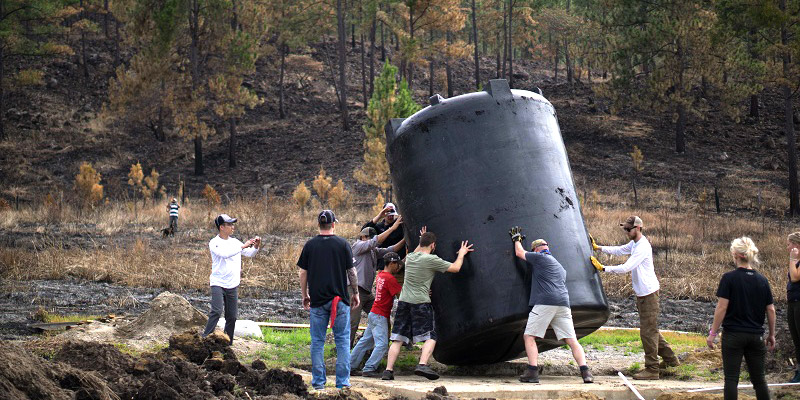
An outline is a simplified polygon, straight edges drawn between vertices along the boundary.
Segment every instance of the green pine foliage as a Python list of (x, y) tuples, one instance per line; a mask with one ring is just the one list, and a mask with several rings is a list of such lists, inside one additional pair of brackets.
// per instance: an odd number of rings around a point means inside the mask
[(355, 173), (355, 177), (359, 182), (370, 185), (384, 191), (391, 187), (388, 162), (385, 157), (385, 135), (384, 126), (393, 118), (406, 118), (422, 108), (414, 102), (405, 79), (398, 83), (396, 78), (398, 69), (386, 61), (379, 76), (375, 78), (374, 90), (367, 109), (367, 123), (362, 127), (365, 133), (364, 148), (364, 163)]

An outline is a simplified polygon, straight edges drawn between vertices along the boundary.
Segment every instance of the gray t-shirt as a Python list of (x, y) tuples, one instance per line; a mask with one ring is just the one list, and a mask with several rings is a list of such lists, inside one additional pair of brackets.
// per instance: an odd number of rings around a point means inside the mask
[(551, 255), (543, 253), (525, 252), (526, 263), (532, 267), (531, 290), (529, 302), (529, 306), (542, 305), (564, 306), (569, 307), (569, 298), (567, 289), (565, 284), (566, 276), (566, 272), (562, 265)]
[(377, 261), (392, 249), (386, 248), (379, 248), (376, 236), (368, 240), (359, 240), (352, 244), (353, 264), (357, 271), (358, 281), (358, 286), (368, 291), (371, 291), (375, 278)]

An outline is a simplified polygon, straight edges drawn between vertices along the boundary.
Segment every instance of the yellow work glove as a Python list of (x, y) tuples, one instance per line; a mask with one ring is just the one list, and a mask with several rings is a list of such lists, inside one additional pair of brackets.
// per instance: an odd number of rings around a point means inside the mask
[(599, 244), (598, 246), (595, 240), (591, 234), (589, 234), (589, 236), (591, 243), (593, 251), (601, 250)]
[(526, 237), (522, 232), (522, 228), (518, 226), (515, 226), (510, 229), (509, 234), (511, 237), (512, 241), (517, 242), (517, 241), (522, 242), (524, 241)]
[(592, 264), (597, 270), (602, 272), (603, 271), (605, 270), (605, 266), (600, 263), (594, 256), (591, 256), (590, 259)]

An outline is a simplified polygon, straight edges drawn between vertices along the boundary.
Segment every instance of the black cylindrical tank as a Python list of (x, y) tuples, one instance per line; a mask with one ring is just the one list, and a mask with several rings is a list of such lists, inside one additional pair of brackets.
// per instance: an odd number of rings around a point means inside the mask
[[(467, 365), (500, 362), (518, 357), (524, 350), (522, 335), (528, 317), (531, 273), (524, 262), (516, 258), (508, 230), (518, 224), (527, 236), (526, 250), (533, 239), (542, 238), (548, 242), (552, 253), (566, 269), (571, 308), (578, 337), (586, 336), (604, 324), (610, 314), (599, 276), (589, 261), (591, 250), (574, 186), (570, 167), (553, 106), (541, 94), (520, 90), (511, 90), (506, 80), (492, 80), (485, 91), (444, 99), (438, 96), (431, 97), (431, 105), (404, 120), (395, 118), (386, 127), (387, 142), (386, 151), (390, 167), (396, 202), (405, 222), (406, 235), (411, 250), (418, 244), (420, 227), (425, 226), (437, 236), (437, 255), (452, 262), (462, 239), (475, 243), (475, 251), (467, 256), (460, 273), (437, 274), (432, 286), (432, 300), (436, 315), (437, 344), (433, 357), (444, 364)], [(551, 328), (539, 343), (541, 351), (560, 346)]]

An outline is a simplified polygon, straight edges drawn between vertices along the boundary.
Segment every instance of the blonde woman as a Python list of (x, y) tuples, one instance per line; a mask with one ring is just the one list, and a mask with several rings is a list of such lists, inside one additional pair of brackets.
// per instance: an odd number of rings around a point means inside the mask
[[(788, 317), (788, 324), (795, 351), (795, 356), (796, 364), (800, 364), (800, 231), (788, 235), (787, 251), (789, 251), (787, 296), (788, 309), (787, 311)], [(800, 365), (797, 365), (794, 376), (789, 383), (800, 383)]]
[[(776, 316), (770, 284), (765, 277), (753, 269), (758, 265), (758, 250), (750, 237), (741, 237), (732, 241), (730, 251), (737, 269), (726, 273), (722, 277), (716, 294), (718, 299), (713, 321), (707, 340), (708, 347), (714, 349), (714, 341), (721, 326), (725, 329), (721, 340), (723, 367), (725, 380), (724, 400), (738, 399), (738, 384), (742, 358), (746, 361), (750, 377), (758, 400), (770, 398), (765, 376), (765, 357), (767, 349), (773, 350), (775, 346), (775, 328)], [(768, 321), (769, 335), (764, 339), (764, 325), (765, 315)]]

